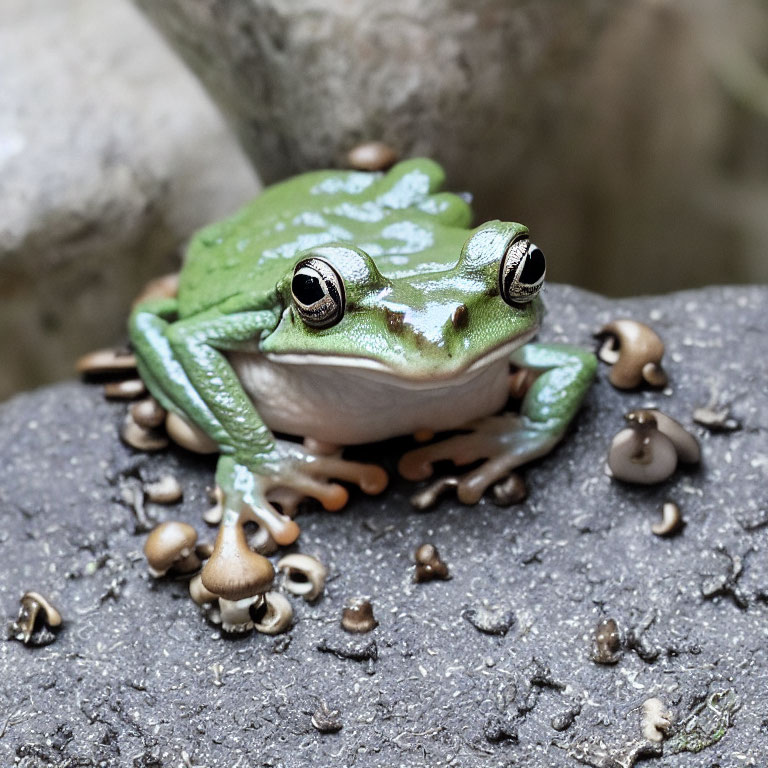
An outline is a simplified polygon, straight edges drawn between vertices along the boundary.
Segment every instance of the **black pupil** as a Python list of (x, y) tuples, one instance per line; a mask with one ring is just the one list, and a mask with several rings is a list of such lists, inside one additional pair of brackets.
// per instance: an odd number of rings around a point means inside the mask
[(297, 300), (304, 305), (309, 306), (323, 299), (325, 295), (324, 287), (319, 277), (303, 273), (293, 276), (292, 287), (292, 291)]
[(519, 281), (523, 284), (530, 285), (534, 284), (541, 279), (545, 272), (546, 265), (544, 256), (541, 250), (537, 246), (532, 245), (527, 252), (522, 272), (520, 274)]

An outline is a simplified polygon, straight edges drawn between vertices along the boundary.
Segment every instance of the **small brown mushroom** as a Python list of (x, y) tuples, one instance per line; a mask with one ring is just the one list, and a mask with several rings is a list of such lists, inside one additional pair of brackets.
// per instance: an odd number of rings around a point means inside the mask
[(684, 524), (678, 505), (673, 502), (665, 502), (662, 509), (662, 519), (651, 525), (651, 529), (652, 533), (658, 536), (671, 536), (680, 531)]
[(226, 599), (236, 601), (266, 592), (271, 587), (274, 577), (274, 569), (269, 560), (251, 550), (248, 546), (242, 523), (239, 519), (229, 524), (225, 521), (221, 526), (215, 543), (213, 553), (202, 570), (202, 582), (206, 588)]
[(123, 350), (107, 349), (102, 349), (87, 354), (79, 358), (76, 364), (76, 368), (79, 373), (86, 375), (93, 375), (116, 374), (136, 370), (136, 357), (131, 353)]
[(392, 147), (383, 142), (377, 141), (369, 141), (357, 145), (348, 152), (346, 160), (349, 167), (356, 170), (369, 171), (385, 171), (398, 161), (398, 154)]
[(436, 579), (446, 580), (451, 578), (448, 566), (440, 557), (439, 553), (436, 547), (428, 542), (419, 546), (415, 552), (416, 570), (413, 578), (417, 582), (424, 582)]
[(372, 630), (378, 625), (378, 621), (375, 619), (371, 602), (365, 598), (359, 597), (348, 599), (342, 613), (341, 624), (342, 628), (351, 633), (366, 633)]
[(25, 644), (29, 643), (42, 610), (42, 619), (47, 627), (55, 628), (61, 625), (62, 617), (58, 610), (40, 593), (33, 591), (27, 591), (20, 600), (20, 608), (17, 618), (10, 627), (13, 637)]
[(596, 628), (592, 652), (592, 660), (601, 664), (614, 664), (618, 662), (622, 656), (621, 645), (621, 634), (617, 622), (612, 618), (605, 618), (599, 622)]
[(179, 482), (173, 475), (168, 474), (161, 477), (156, 481), (151, 483), (147, 483), (144, 487), (144, 491), (148, 500), (154, 503), (163, 504), (172, 504), (182, 499), (183, 491)]
[(620, 319), (603, 326), (595, 336), (603, 341), (597, 354), (602, 361), (612, 365), (608, 380), (618, 389), (634, 389), (644, 382), (654, 387), (664, 387), (669, 379), (660, 364), (664, 353), (664, 345), (661, 339), (649, 326), (631, 319)]
[(218, 599), (218, 595), (211, 592), (202, 584), (201, 574), (197, 574), (189, 581), (189, 588), (190, 596), (197, 605), (202, 605), (206, 603), (213, 603)]
[(677, 465), (678, 456), (673, 442), (657, 428), (657, 421), (651, 411), (634, 411), (625, 417), (630, 426), (619, 432), (613, 439), (608, 456), (608, 468), (611, 475), (619, 480), (641, 484), (654, 484), (665, 480), (672, 475)]
[(311, 602), (318, 598), (323, 592), (327, 571), (324, 565), (316, 558), (306, 554), (298, 553), (293, 553), (282, 558), (277, 564), (277, 569), (285, 574), (283, 585), (287, 591), (295, 595), (302, 596), (306, 601)]
[(138, 378), (133, 379), (127, 379), (120, 381), (106, 383), (104, 386), (104, 396), (110, 399), (119, 399), (130, 400), (144, 395), (147, 391), (143, 381)]
[(195, 548), (196, 553), (201, 560), (206, 560), (211, 557), (214, 547), (213, 543), (207, 542), (198, 542)]
[(519, 472), (512, 472), (509, 477), (502, 481), (495, 484), (492, 489), (492, 500), (494, 504), (505, 507), (522, 502), (527, 497), (527, 487), (525, 481)]
[(154, 397), (150, 396), (130, 405), (129, 411), (135, 423), (144, 428), (149, 429), (153, 429), (158, 427), (164, 422), (166, 415), (165, 410)]
[(293, 609), (288, 600), (281, 594), (274, 592), (267, 592), (262, 603), (257, 607), (250, 608), (254, 623), (254, 628), (260, 633), (272, 635), (281, 633), (290, 628), (293, 617)]
[(166, 437), (158, 432), (141, 426), (134, 421), (133, 417), (129, 411), (126, 415), (121, 428), (120, 436), (125, 443), (134, 448), (141, 451), (152, 452), (161, 450), (167, 447), (168, 441)]
[(150, 533), (144, 545), (144, 552), (148, 562), (150, 574), (157, 578), (164, 576), (171, 568), (178, 573), (189, 573), (198, 569), (201, 563), (195, 551), (195, 544), (197, 540), (197, 534), (194, 528), (189, 524), (177, 521), (168, 521), (156, 526)]
[(166, 416), (165, 424), (168, 435), (175, 443), (188, 450), (196, 453), (207, 454), (218, 452), (219, 448), (216, 442), (202, 430), (194, 424), (176, 413), (170, 412)]

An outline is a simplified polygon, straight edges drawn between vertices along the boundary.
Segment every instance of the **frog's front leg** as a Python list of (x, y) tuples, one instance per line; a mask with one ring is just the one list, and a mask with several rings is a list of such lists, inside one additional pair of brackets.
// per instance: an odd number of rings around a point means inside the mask
[[(298, 537), (299, 529), (295, 522), (274, 508), (267, 499), (268, 494), (281, 489), (317, 499), (328, 509), (339, 509), (347, 501), (347, 491), (329, 477), (355, 482), (367, 493), (379, 493), (387, 484), (387, 475), (380, 467), (345, 461), (339, 455), (323, 456), (294, 443), (275, 439), (244, 390), (225, 353), (229, 349), (243, 349), (252, 344), (256, 355), (261, 334), (274, 327), (277, 318), (271, 310), (232, 312), (213, 310), (187, 320), (173, 321), (174, 304), (141, 304), (132, 316), (131, 330), (141, 373), (150, 389), (165, 407), (191, 420), (217, 442), (222, 455), (217, 468), (217, 484), (221, 490), (223, 514), (216, 550), (208, 564), (219, 568), (227, 545), (243, 541), (242, 525), (250, 520), (264, 527), (277, 544), (288, 545)], [(236, 570), (242, 558), (234, 557), (229, 567)]]
[[(454, 480), (459, 500), (467, 504), (476, 504), (488, 487), (509, 475), (512, 470), (549, 452), (561, 440), (578, 409), (595, 374), (596, 360), (593, 354), (579, 348), (563, 345), (528, 344), (515, 353), (510, 360), (515, 366), (533, 371), (537, 377), (526, 393), (519, 413), (504, 413), (480, 419), (466, 426), (467, 432), (408, 452), (400, 459), (399, 470), (405, 478), (422, 481), (432, 475), (434, 462), (451, 459), (457, 467), (485, 459), (481, 466)], [(421, 494), (422, 499), (434, 499), (436, 494)]]

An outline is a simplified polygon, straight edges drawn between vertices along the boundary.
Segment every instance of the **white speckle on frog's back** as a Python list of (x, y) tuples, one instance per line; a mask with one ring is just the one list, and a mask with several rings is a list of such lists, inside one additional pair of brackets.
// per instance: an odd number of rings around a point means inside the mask
[(265, 424), (274, 431), (344, 445), (373, 442), (421, 430), (440, 431), (458, 428), (472, 420), (499, 411), (508, 398), (508, 363), (506, 359), (499, 360), (455, 381), (437, 381), (433, 387), (409, 387), (408, 383), (393, 376), (348, 366), (313, 364), (302, 365), (274, 362), (259, 354), (233, 351), (228, 357)]

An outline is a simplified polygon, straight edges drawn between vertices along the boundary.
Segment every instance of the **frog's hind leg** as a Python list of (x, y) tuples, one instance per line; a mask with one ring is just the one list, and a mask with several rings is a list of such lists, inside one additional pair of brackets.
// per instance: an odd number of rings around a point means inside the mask
[(458, 467), (484, 460), (480, 465), (463, 476), (440, 479), (414, 497), (414, 503), (421, 507), (431, 505), (445, 488), (455, 486), (458, 499), (465, 504), (474, 504), (480, 499), (487, 488), (507, 478), (514, 469), (546, 454), (561, 440), (578, 409), (595, 373), (596, 361), (591, 353), (571, 346), (530, 344), (520, 349), (512, 356), (512, 362), (537, 376), (526, 389), (519, 414), (508, 412), (479, 419), (467, 425), (466, 432), (407, 452), (399, 461), (399, 472), (408, 479), (423, 480), (431, 476), (434, 462), (450, 460)]

